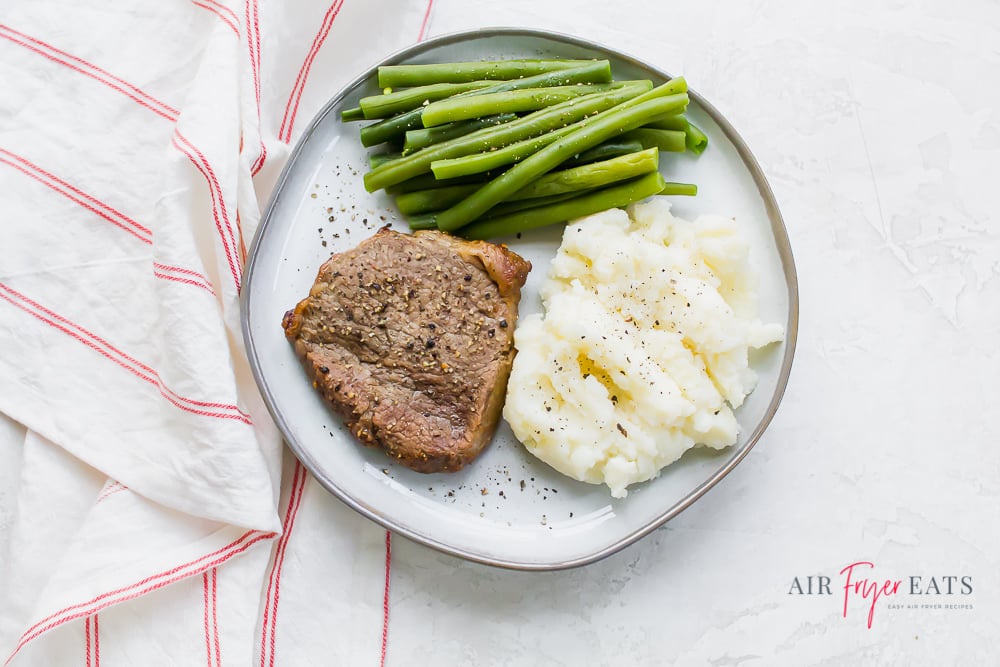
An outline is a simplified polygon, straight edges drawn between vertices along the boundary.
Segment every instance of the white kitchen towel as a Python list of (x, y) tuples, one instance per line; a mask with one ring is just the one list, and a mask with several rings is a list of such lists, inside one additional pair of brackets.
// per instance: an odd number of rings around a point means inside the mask
[[(420, 39), (429, 27), (431, 3), (348, 0), (298, 2), (197, 0), (56, 3), (23, 0), (0, 6), (0, 198), (0, 406), (6, 488), (0, 499), (0, 664), (98, 664), (247, 664), (273, 664), (278, 649), (327, 662), (383, 646), (386, 534), (335, 503), (284, 450), (249, 373), (240, 333), (238, 300), (246, 252), (271, 189), (295, 140), (310, 118), (344, 83), (387, 53)], [(279, 606), (281, 587), (310, 591), (326, 610), (318, 617), (310, 604)], [(191, 623), (203, 640), (192, 653)]]

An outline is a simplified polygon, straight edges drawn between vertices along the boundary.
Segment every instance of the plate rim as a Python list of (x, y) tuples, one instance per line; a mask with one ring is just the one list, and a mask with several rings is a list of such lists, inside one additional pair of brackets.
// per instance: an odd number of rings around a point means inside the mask
[(476, 29), (452, 32), (424, 40), (391, 53), (343, 86), (314, 116), (292, 149), (273, 187), (248, 250), (240, 298), (240, 320), (246, 356), (258, 390), (286, 445), (329, 493), (352, 509), (385, 529), (443, 553), (481, 564), (519, 571), (550, 571), (570, 569), (597, 562), (633, 544), (676, 517), (727, 476), (751, 451), (772, 421), (783, 398), (791, 373), (798, 335), (799, 305), (797, 274), (788, 232), (773, 192), (759, 164), (747, 144), (724, 116), (697, 92), (689, 89), (688, 94), (718, 126), (732, 144), (751, 175), (766, 210), (788, 293), (788, 317), (785, 326), (784, 351), (774, 393), (761, 420), (750, 434), (745, 445), (721, 468), (650, 522), (588, 555), (554, 562), (530, 562), (484, 556), (450, 544), (414, 529), (398, 524), (368, 504), (342, 491), (325, 475), (318, 474), (315, 459), (292, 437), (285, 419), (277, 412), (270, 387), (262, 374), (250, 324), (250, 296), (260, 244), (293, 166), (316, 129), (347, 95), (377, 73), (378, 67), (418, 55), (433, 48), (478, 38), (501, 37), (529, 37), (561, 42), (572, 46), (601, 51), (619, 60), (650, 71), (666, 79), (674, 78), (669, 73), (643, 60), (599, 42), (555, 31), (520, 27), (485, 27)]

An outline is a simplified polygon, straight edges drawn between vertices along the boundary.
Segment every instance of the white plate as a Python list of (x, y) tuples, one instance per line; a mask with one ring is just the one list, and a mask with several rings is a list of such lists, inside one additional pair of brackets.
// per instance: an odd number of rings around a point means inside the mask
[[(667, 155), (660, 161), (668, 180), (699, 183), (698, 197), (678, 198), (673, 210), (683, 217), (712, 212), (735, 216), (749, 230), (761, 283), (761, 318), (786, 325), (786, 341), (754, 360), (761, 382), (737, 414), (742, 430), (737, 444), (722, 452), (692, 450), (654, 481), (631, 487), (627, 499), (612, 501), (606, 488), (572, 481), (527, 454), (502, 422), (492, 445), (471, 465), (459, 473), (423, 475), (394, 464), (381, 451), (359, 447), (312, 388), (281, 328), (282, 315), (308, 293), (319, 266), (331, 253), (352, 247), (386, 223), (405, 231), (406, 225), (384, 193), (368, 194), (361, 183), (369, 152), (360, 145), (357, 123), (340, 122), (340, 109), (356, 106), (360, 97), (378, 92), (374, 67), (337, 94), (314, 120), (295, 149), (275, 189), (252, 246), (243, 289), (243, 329), (251, 364), (261, 391), (289, 446), (322, 485), (351, 507), (389, 529), (435, 549), (487, 564), (527, 570), (564, 569), (598, 560), (639, 539), (681, 512), (723, 477), (747, 454), (775, 413), (789, 373), (795, 344), (798, 312), (796, 278), (787, 235), (769, 187), (745, 144), (718, 112), (694, 93), (688, 115), (709, 135), (710, 147), (702, 156)], [(668, 74), (615, 51), (568, 36), (521, 29), (487, 29), (431, 39), (387, 58), (382, 64), (527, 57), (608, 58), (618, 79), (648, 78), (659, 84)], [(535, 266), (523, 292), (521, 315), (540, 310), (537, 290), (560, 239), (561, 225), (509, 241), (512, 248)]]

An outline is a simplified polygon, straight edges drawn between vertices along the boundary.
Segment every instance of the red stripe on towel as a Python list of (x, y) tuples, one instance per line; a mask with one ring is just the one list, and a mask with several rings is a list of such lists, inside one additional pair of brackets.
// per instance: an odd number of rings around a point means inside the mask
[(91, 618), (87, 617), (85, 620), (84, 630), (85, 634), (85, 649), (86, 667), (93, 667), (91, 650), (92, 646), (91, 633)]
[(238, 209), (236, 215), (236, 226), (239, 237), (239, 248), (238, 248), (241, 265), (245, 265), (247, 257), (247, 249), (242, 227), (241, 217)]
[(162, 102), (139, 88), (95, 65), (12, 28), (4, 24), (0, 24), (0, 37), (24, 47), (42, 56), (94, 79), (125, 95), (142, 106), (171, 121), (176, 121), (180, 113), (176, 109)]
[(188, 140), (179, 131), (175, 131), (172, 142), (175, 147), (187, 156), (192, 163), (202, 174), (208, 183), (210, 195), (212, 202), (213, 216), (234, 283), (238, 292), (241, 286), (241, 276), (242, 268), (239, 261), (236, 238), (229, 217), (220, 183), (214, 171), (203, 154)]
[[(248, 425), (252, 424), (249, 415), (233, 404), (197, 400), (181, 396), (165, 385), (156, 370), (130, 356), (101, 337), (49, 309), (3, 283), (0, 283), (0, 298), (79, 341), (138, 377), (157, 387), (161, 395), (178, 408), (196, 414), (240, 421)], [(208, 410), (204, 408), (211, 408), (222, 412)]]
[(239, 33), (238, 21), (228, 8), (210, 0), (192, 0), (193, 4), (211, 12), (219, 18), (239, 37)]
[(235, 11), (231, 8), (222, 3), (217, 0), (200, 0), (207, 4), (211, 5), (217, 9), (220, 13), (228, 17), (234, 24), (239, 25), (239, 19)]
[(209, 586), (208, 571), (202, 572), (203, 600), (203, 621), (205, 637), (205, 643), (208, 667), (213, 667), (213, 648), (211, 638), (210, 619)]
[(92, 617), (93, 643), (93, 655), (94, 661), (93, 663), (94, 667), (100, 667), (100, 644), (99, 621), (99, 616), (95, 613)]
[(273, 667), (276, 653), (276, 624), (280, 592), (280, 580), (287, 544), (291, 534), (307, 477), (305, 469), (300, 462), (296, 461), (292, 484), (283, 525), (283, 533), (277, 544), (266, 593), (261, 636), (260, 667)]
[(418, 42), (423, 41), (426, 37), (433, 4), (433, 0), (428, 0), (428, 1), (424, 15), (417, 40)]
[(192, 270), (174, 266), (170, 266), (157, 262), (153, 262), (153, 271), (155, 276), (162, 279), (174, 281), (198, 287), (205, 290), (214, 296), (215, 291), (207, 277), (202, 274)]
[(85, 617), (84, 631), (85, 633), (85, 643), (86, 667), (100, 667), (100, 661), (99, 634), (98, 617), (95, 613), (94, 615)]
[(71, 200), (116, 226), (131, 234), (144, 243), (152, 244), (152, 234), (151, 230), (107, 204), (86, 193), (23, 157), (0, 147), (0, 161), (10, 166)]
[(384, 667), (386, 658), (389, 625), (390, 589), (391, 557), (391, 532), (386, 530), (385, 537), (385, 551), (383, 603), (383, 617), (380, 660), (380, 667)]
[[(72, 185), (23, 157), (0, 147), (0, 162), (13, 168), (62, 195), (89, 211), (127, 232), (145, 244), (153, 244), (152, 231), (148, 228), (104, 202)], [(153, 262), (153, 274), (160, 278), (197, 286), (214, 295), (215, 291), (210, 282), (205, 276), (194, 271), (177, 267), (172, 267)]]
[(101, 492), (95, 501), (95, 504), (100, 503), (116, 493), (127, 490), (127, 487), (119, 482), (114, 481), (105, 486), (104, 490)]
[(221, 644), (219, 638), (218, 611), (218, 588), (217, 584), (218, 574), (218, 567), (211, 569), (211, 595), (210, 593), (212, 608), (212, 623), (213, 639), (215, 650), (215, 667), (221, 667)]
[(154, 276), (161, 279), (168, 280), (184, 284), (195, 286), (203, 289), (214, 295), (215, 294), (214, 290), (211, 286), (195, 280), (178, 276), (171, 275), (158, 271), (154, 269)]
[[(80, 73), (90, 77), (125, 95), (134, 101), (167, 119), (176, 122), (180, 112), (133, 85), (99, 67), (0, 23), (0, 36)], [(211, 166), (197, 147), (176, 130), (173, 142), (195, 165), (208, 181), (213, 204), (213, 212), (237, 291), (240, 289), (242, 268), (239, 261), (239, 246), (229, 218), (221, 186)], [(136, 226), (139, 232), (145, 232), (144, 242), (151, 243), (151, 232), (134, 221), (108, 207), (90, 207), (97, 201), (50, 175), (50, 181), (38, 177), (48, 173), (36, 167), (31, 173), (22, 168), (21, 171), (43, 182), (116, 224)], [(21, 160), (22, 165), (31, 169), (32, 165)], [(11, 165), (20, 168), (8, 160), (4, 161)], [(79, 195), (82, 199), (74, 197), (69, 193)]]
[(285, 143), (290, 143), (292, 132), (300, 101), (310, 69), (315, 58), (327, 36), (343, 4), (343, 0), (335, 0), (326, 13), (319, 30), (314, 38), (310, 49), (299, 71), (286, 106), (281, 126), (279, 130), (278, 138)]
[(260, 146), (259, 155), (251, 167), (251, 175), (255, 176), (263, 166), (267, 156), (266, 146), (263, 139), (261, 124), (260, 60), (261, 40), (260, 36), (259, 11), (257, 0), (246, 0), (245, 7), (245, 21), (247, 28), (247, 40), (250, 63), (255, 95), (258, 131)]
[(221, 651), (219, 641), (217, 606), (217, 569), (213, 568), (202, 573), (203, 591), (203, 611), (207, 660), (208, 667), (221, 667)]
[(252, 546), (262, 540), (275, 538), (276, 534), (271, 532), (248, 531), (235, 541), (211, 553), (184, 564), (145, 578), (126, 587), (104, 593), (88, 601), (67, 607), (38, 622), (23, 633), (17, 645), (3, 664), (7, 666), (24, 645), (46, 632), (64, 623), (92, 615), (109, 606), (131, 600), (185, 578), (196, 575), (215, 567), (246, 551)]

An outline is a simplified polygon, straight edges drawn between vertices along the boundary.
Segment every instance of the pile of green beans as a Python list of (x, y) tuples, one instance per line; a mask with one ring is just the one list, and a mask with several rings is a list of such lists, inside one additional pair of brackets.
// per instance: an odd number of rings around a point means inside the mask
[(378, 83), (384, 92), (362, 98), (356, 107), (341, 111), (343, 122), (375, 121), (360, 128), (361, 144), (381, 148), (370, 156), (371, 168), (363, 178), (369, 192), (385, 189), (414, 229), (437, 229), (470, 238), (496, 238), (629, 204), (653, 195), (695, 195), (695, 184), (666, 182), (661, 174), (663, 153), (690, 152), (699, 156), (709, 140), (684, 114), (689, 103), (686, 81), (680, 76), (655, 87), (651, 81), (614, 80), (608, 60), (516, 60), (506, 60), (383, 66), (378, 69)]

